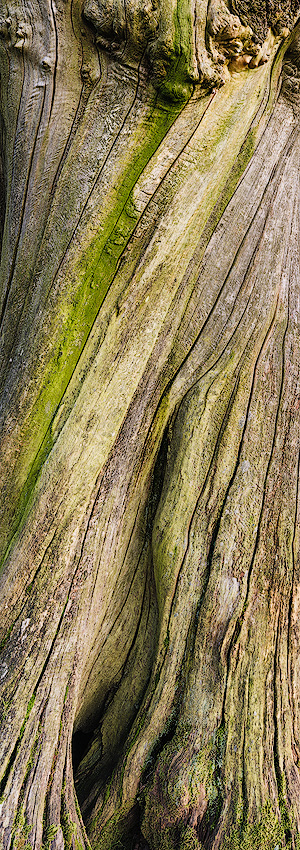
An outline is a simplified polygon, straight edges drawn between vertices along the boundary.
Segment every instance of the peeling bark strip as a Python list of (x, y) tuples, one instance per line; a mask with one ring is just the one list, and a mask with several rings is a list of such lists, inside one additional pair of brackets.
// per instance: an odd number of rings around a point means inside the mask
[(83, 848), (139, 850), (253, 850), (298, 847), (300, 830), (299, 723), (299, 330), (299, 25), (291, 36), (298, 4), (208, 3), (127, 1), (26, 2), (0, 5), (0, 128), (1, 330), (0, 689), (0, 836), (4, 850)]

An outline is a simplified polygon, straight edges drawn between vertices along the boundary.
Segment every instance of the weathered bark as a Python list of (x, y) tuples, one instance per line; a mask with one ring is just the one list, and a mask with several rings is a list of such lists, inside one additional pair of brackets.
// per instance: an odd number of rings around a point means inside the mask
[(101, 0), (71, 3), (24, 2), (1, 11), (1, 161), (0, 184), (2, 248), (1, 277), (1, 620), (1, 840), (4, 848), (131, 847), (140, 850), (297, 846), (300, 829), (298, 596), (299, 352), (298, 315), (299, 129), (298, 96), (300, 69), (295, 5), (267, 7), (259, 19), (255, 4), (183, 4), (105, 3)]

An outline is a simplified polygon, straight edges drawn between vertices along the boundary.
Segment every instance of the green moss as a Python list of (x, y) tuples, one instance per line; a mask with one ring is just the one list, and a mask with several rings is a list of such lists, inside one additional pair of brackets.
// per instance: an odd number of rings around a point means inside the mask
[[(49, 330), (49, 359), (40, 375), (39, 370), (34, 376), (40, 392), (27, 419), (21, 439), (22, 447), (14, 474), (15, 478), (7, 504), (3, 533), (3, 549), (7, 555), (14, 535), (30, 509), (30, 501), (38, 475), (50, 452), (57, 435), (51, 425), (77, 364), (99, 310), (116, 272), (121, 257), (139, 218), (133, 202), (133, 189), (141, 173), (181, 110), (183, 104), (167, 104), (165, 97), (160, 97), (137, 128), (134, 147), (125, 152), (122, 174), (116, 184), (110, 188), (107, 200), (107, 211), (97, 234), (72, 269), (72, 279), (76, 281), (75, 287), (68, 281), (69, 291), (57, 305), (57, 313)], [(176, 46), (174, 57), (174, 86), (179, 78), (189, 80), (188, 64), (191, 58), (183, 45), (190, 44), (189, 23), (182, 9), (175, 14)], [(239, 161), (238, 169), (235, 165), (220, 200), (216, 206), (210, 220), (211, 233), (233, 191), (238, 179), (250, 158), (256, 143), (256, 130), (249, 133)], [(237, 120), (237, 110), (233, 108), (225, 121), (219, 121), (216, 134), (209, 136), (208, 143), (203, 145), (203, 170), (210, 167), (220, 135), (226, 135)], [(211, 211), (211, 195), (203, 200), (203, 227)], [(173, 84), (171, 69), (165, 85)], [(190, 95), (189, 86), (183, 93), (184, 99)], [(179, 71), (180, 62), (183, 70)]]
[(23, 737), (23, 736), (25, 729), (26, 724), (36, 699), (36, 694), (34, 693), (31, 697), (27, 706), (27, 708), (25, 718), (22, 725), (20, 733), (20, 738)]
[(204, 846), (197, 836), (197, 832), (190, 826), (182, 826), (176, 831), (175, 843), (174, 840), (174, 835), (172, 830), (165, 829), (159, 836), (159, 850), (174, 850), (174, 846), (178, 850), (204, 850)]
[[(280, 822), (270, 803), (267, 803), (262, 810), (259, 818), (256, 823), (251, 823), (241, 824), (232, 829), (231, 834), (224, 840), (223, 850), (279, 850), (291, 847), (292, 835), (291, 833), (287, 835), (284, 823)], [(300, 836), (293, 831), (294, 837), (296, 841), (296, 848), (300, 847)]]
[[(26, 816), (23, 802), (28, 778), (33, 767), (35, 758), (39, 747), (40, 734), (41, 730), (41, 725), (39, 724), (38, 730), (31, 749), (20, 793), (12, 831), (11, 842), (11, 846), (16, 850), (31, 850), (32, 846), (30, 839), (29, 841), (32, 828), (28, 822)], [(26, 722), (34, 702), (33, 697), (27, 707), (26, 717), (23, 724), (20, 735), (20, 740), (24, 733)], [(14, 756), (17, 751), (15, 747)]]
[(179, 850), (204, 850), (202, 843), (200, 843), (195, 832), (191, 827), (186, 827), (182, 832), (180, 841)]
[(93, 837), (93, 846), (94, 850), (131, 850), (132, 838), (135, 832), (137, 816), (136, 807), (131, 802), (119, 808), (116, 814), (104, 825), (100, 829), (97, 837), (97, 819), (92, 823)]
[(76, 366), (98, 312), (113, 279), (122, 253), (140, 216), (134, 205), (132, 192), (138, 178), (181, 110), (183, 105), (167, 105), (164, 99), (157, 97), (155, 105), (138, 128), (136, 134), (136, 145), (129, 155), (124, 155), (124, 168), (119, 182), (112, 187), (112, 198), (107, 198), (107, 213), (96, 236), (79, 258), (73, 274), (78, 283), (76, 290), (65, 298), (55, 319), (56, 325), (60, 330), (58, 343), (54, 343), (51, 358), (37, 379), (41, 388), (22, 436), (22, 448), (16, 473), (15, 493), (12, 499), (14, 503), (14, 517), (9, 519), (5, 543), (5, 552), (2, 559), (8, 554), (9, 545), (22, 519), (26, 517), (32, 492), (40, 470), (51, 450), (55, 437), (51, 429), (51, 422)]
[(222, 773), (225, 744), (225, 736), (223, 727), (216, 731), (209, 743), (200, 750), (195, 747), (193, 729), (189, 726), (178, 725), (174, 737), (166, 743), (149, 775), (149, 780), (145, 779), (146, 788), (143, 801), (144, 813), (142, 828), (148, 842), (153, 850), (200, 850), (197, 835), (193, 829), (186, 826), (186, 822), (191, 812), (198, 812), (201, 800), (206, 806), (203, 824), (208, 833), (212, 833), (218, 821), (223, 804), (223, 777)]
[(14, 624), (12, 624), (7, 631), (5, 635), (0, 643), (0, 654), (1, 654), (9, 639), (11, 633), (13, 629)]
[(55, 837), (59, 828), (55, 825), (51, 825), (46, 828), (44, 841), (42, 845), (41, 850), (50, 850), (52, 841)]
[(31, 828), (27, 822), (25, 814), (23, 808), (19, 808), (18, 812), (16, 817), (12, 834), (12, 840), (11, 847), (15, 850), (33, 850), (33, 848), (29, 838), (31, 832)]
[(63, 785), (61, 797), (61, 826), (63, 834), (64, 842), (64, 846), (65, 850), (84, 850), (82, 843), (78, 838), (77, 831), (77, 826), (71, 819), (68, 812), (65, 797), (65, 785)]
[[(14, 762), (16, 755), (19, 750), (24, 733), (25, 732), (26, 724), (34, 704), (36, 695), (34, 693), (28, 703), (24, 720), (21, 727), (19, 736), (17, 740), (9, 762), (5, 772), (1, 780), (0, 785), (0, 803), (2, 799), (2, 795), (6, 782), (6, 780), (11, 768), (11, 764)], [(7, 702), (7, 704), (2, 707), (2, 720), (4, 719), (11, 705), (11, 702)]]

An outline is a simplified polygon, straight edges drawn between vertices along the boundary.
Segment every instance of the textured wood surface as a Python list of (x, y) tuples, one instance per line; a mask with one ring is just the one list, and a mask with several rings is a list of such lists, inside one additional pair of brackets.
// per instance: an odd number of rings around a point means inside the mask
[(255, 30), (255, 17), (221, 3), (149, 7), (137, 4), (27, 2), (0, 10), (1, 60), (1, 192), (2, 204), (0, 525), (2, 568), (0, 582), (1, 790), (0, 831), (3, 848), (131, 848), (141, 850), (201, 850), (297, 847), (299, 824), (298, 480), (299, 434), (298, 246), (299, 198), (298, 35), (288, 36), (297, 10), (290, 5), (272, 32)]

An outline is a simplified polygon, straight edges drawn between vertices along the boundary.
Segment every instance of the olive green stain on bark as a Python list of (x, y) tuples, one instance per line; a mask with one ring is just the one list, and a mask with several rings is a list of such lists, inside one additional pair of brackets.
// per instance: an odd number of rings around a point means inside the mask
[(12, 540), (21, 519), (27, 515), (30, 497), (40, 470), (53, 446), (53, 436), (49, 425), (73, 373), (94, 321), (112, 281), (121, 255), (136, 225), (139, 215), (135, 208), (131, 197), (133, 188), (139, 176), (182, 109), (182, 105), (171, 105), (158, 98), (151, 117), (139, 129), (134, 156), (129, 161), (125, 153), (123, 175), (119, 185), (113, 187), (114, 203), (108, 207), (108, 214), (97, 235), (79, 259), (73, 273), (81, 283), (74, 297), (61, 307), (57, 320), (61, 328), (59, 344), (40, 378), (41, 389), (25, 427), (22, 450), (15, 480), (16, 497), (13, 521), (8, 529), (7, 542)]
[(58, 831), (58, 827), (55, 825), (51, 825), (45, 829), (45, 835), (41, 850), (51, 850), (51, 844), (56, 835)]
[(154, 80), (162, 96), (171, 101), (182, 100), (186, 100), (192, 93), (193, 82), (195, 81), (195, 72), (193, 68), (193, 47), (194, 37), (191, 18), (191, 12), (190, 3), (185, 1), (182, 3), (178, 3), (174, 13), (171, 27), (173, 31), (173, 41), (172, 46), (165, 44), (159, 45), (161, 56), (158, 60), (154, 61)]
[[(22, 450), (11, 476), (11, 491), (14, 495), (12, 499), (14, 513), (3, 533), (4, 542), (3, 557), (7, 554), (8, 548), (22, 519), (26, 517), (32, 492), (40, 470), (50, 452), (57, 435), (53, 436), (50, 422), (55, 415), (73, 374), (98, 312), (115, 275), (120, 258), (139, 219), (132, 193), (139, 177), (181, 110), (183, 105), (168, 104), (165, 99), (158, 98), (150, 119), (148, 115), (145, 123), (138, 128), (135, 151), (128, 161), (128, 155), (124, 152), (124, 170), (119, 184), (113, 186), (107, 199), (108, 213), (97, 234), (75, 263), (70, 272), (72, 279), (76, 280), (76, 291), (69, 292), (57, 308), (55, 322), (59, 329), (55, 341), (51, 341), (52, 353), (35, 377), (41, 388), (26, 420), (22, 435)], [(205, 110), (208, 100), (207, 96), (199, 101), (199, 116)], [(222, 121), (216, 136), (226, 131), (227, 124)], [(205, 199), (203, 215), (205, 220), (211, 208), (206, 213), (207, 199)], [(218, 139), (211, 139), (212, 150)], [(229, 122), (234, 122), (230, 113)]]
[[(263, 808), (256, 822), (249, 822), (238, 824), (224, 840), (223, 850), (281, 850), (292, 847), (292, 835), (283, 822), (280, 822), (277, 815), (274, 811), (270, 802), (267, 802)], [(300, 836), (293, 830), (296, 850), (300, 849)]]
[[(206, 820), (212, 830), (217, 822), (223, 803), (222, 768), (225, 743), (224, 731), (222, 727), (215, 733), (211, 741), (199, 751), (193, 754), (189, 763), (185, 763), (183, 774), (179, 768), (173, 778), (169, 772), (170, 760), (170, 751), (175, 757), (181, 749), (183, 754), (188, 745), (191, 729), (187, 727), (179, 731), (179, 726), (175, 736), (163, 749), (158, 757), (162, 795), (168, 796), (168, 805), (162, 812), (159, 800), (149, 787), (143, 790), (144, 780), (138, 798), (142, 833), (153, 850), (198, 850), (202, 847), (193, 828), (186, 824), (184, 818), (180, 819), (182, 795), (188, 798), (188, 805), (191, 810), (196, 806), (204, 789), (207, 801)], [(97, 817), (92, 824), (93, 838), (93, 847), (97, 850), (131, 850), (130, 835), (137, 816), (135, 812), (137, 804), (133, 801), (119, 806), (118, 810), (100, 830), (97, 839)], [(144, 781), (148, 784), (150, 775), (157, 776), (156, 758), (148, 759), (145, 769), (148, 778)], [(164, 811), (168, 821), (164, 823)], [(109, 794), (109, 785), (106, 793)]]
[(77, 827), (75, 823), (71, 820), (67, 809), (67, 805), (65, 799), (65, 789), (63, 788), (61, 800), (61, 824), (64, 841), (64, 846), (65, 850), (74, 850), (85, 850), (80, 840), (78, 840), (77, 833)]
[(130, 804), (126, 804), (118, 810), (115, 816), (106, 824), (105, 828), (101, 831), (101, 835), (98, 843), (93, 842), (93, 850), (131, 850), (132, 844), (132, 836), (135, 830), (137, 817), (137, 807)]
[[(11, 764), (13, 761), (20, 747), (23, 736), (25, 731), (26, 725), (35, 701), (35, 694), (33, 694), (28, 704), (26, 711), (25, 717), (20, 730), (20, 733), (15, 746), (8, 766), (4, 774), (1, 778), (0, 783), (0, 803), (2, 802), (3, 796), (3, 789), (5, 786), (6, 778), (9, 773)], [(2, 706), (2, 718), (4, 718), (8, 709), (10, 704)]]

